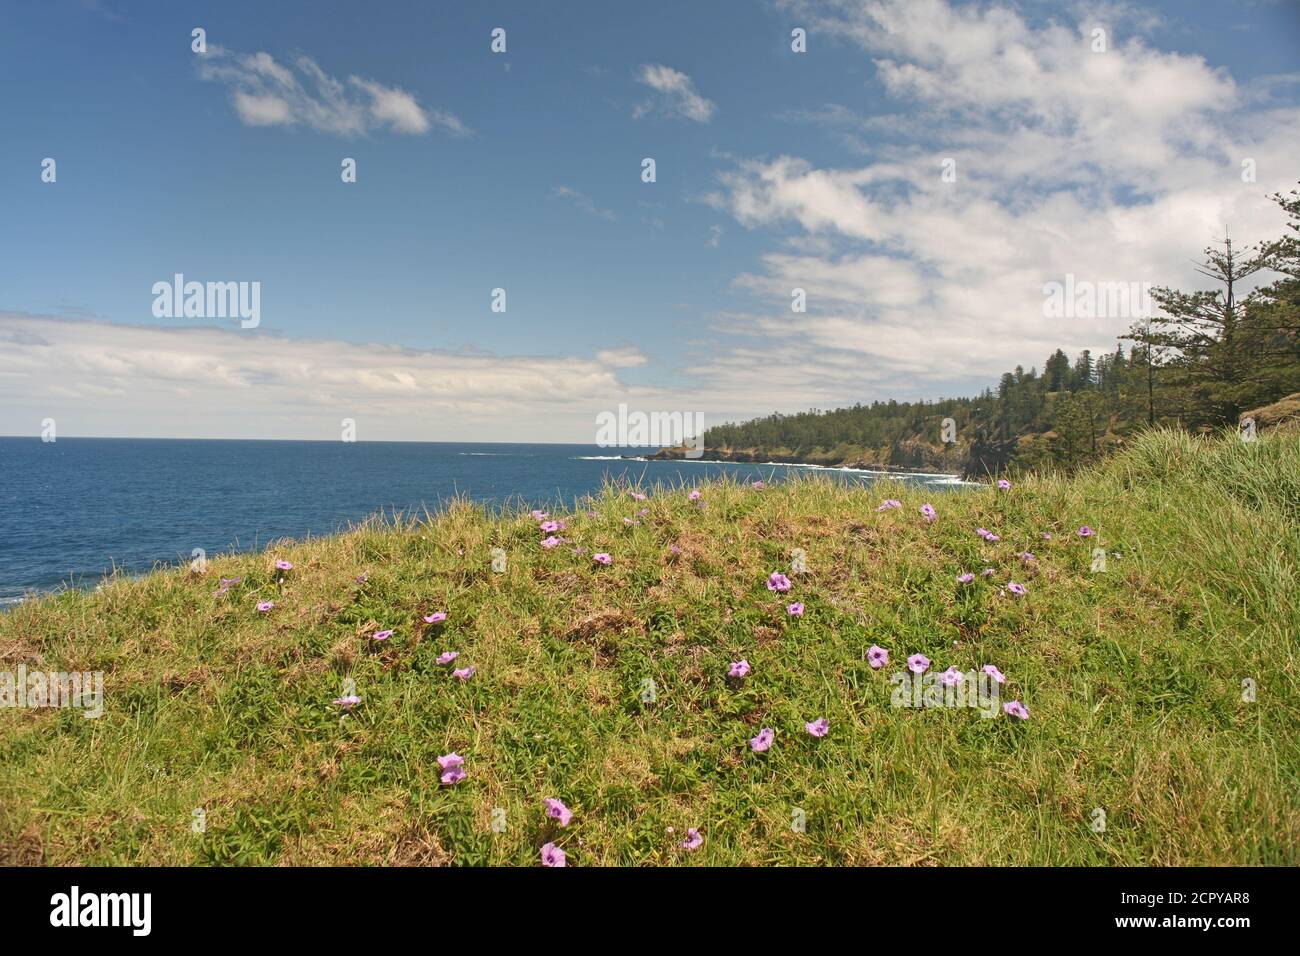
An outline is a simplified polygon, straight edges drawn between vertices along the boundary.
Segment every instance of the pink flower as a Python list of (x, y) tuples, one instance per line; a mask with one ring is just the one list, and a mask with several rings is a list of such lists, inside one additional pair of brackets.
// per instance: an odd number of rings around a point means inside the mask
[(1002, 672), (994, 665), (989, 664), (982, 667), (983, 672), (988, 675), (996, 682), (1000, 684), (1005, 683), (1006, 678)]
[(280, 559), (275, 562), (275, 566), (277, 570), (284, 571), (293, 570), (293, 564), (286, 560)]
[(454, 785), (467, 777), (463, 767), (464, 759), (455, 752), (437, 757), (438, 766), (444, 771), (441, 775), (440, 779), (443, 785)]
[(799, 602), (794, 602), (787, 606), (788, 615), (794, 617), (802, 617), (804, 613), (804, 605)]
[(551, 533), (562, 529), (561, 522), (549, 520), (541, 523), (539, 527), (542, 532)]
[(901, 501), (894, 499), (886, 499), (881, 505), (877, 507), (876, 511), (881, 512), (892, 509), (897, 509), (902, 507)]
[(918, 653), (911, 656), (907, 659), (907, 664), (908, 668), (912, 673), (919, 674), (923, 673), (930, 667), (931, 663), (930, 659), (922, 654)]
[(256, 606), (256, 610), (261, 613), (266, 613), (273, 609), (275, 606), (274, 602), (270, 601), (264, 601), (258, 603)]
[(683, 841), (679, 844), (680, 848), (690, 851), (696, 850), (703, 842), (702, 836), (697, 828), (688, 828), (687, 833), (687, 839)]
[(544, 799), (544, 803), (546, 807), (546, 817), (557, 820), (562, 827), (567, 826), (572, 818), (572, 811), (562, 802), (558, 799), (549, 797)]
[(383, 630), (375, 632), (372, 636), (372, 640), (379, 642), (385, 641), (394, 634), (394, 630), (390, 629), (388, 630)]
[(448, 618), (446, 612), (439, 611), (423, 617), (423, 621), (427, 624), (435, 624), (443, 622)]
[(751, 670), (751, 666), (747, 660), (742, 659), (738, 661), (731, 662), (728, 674), (731, 677), (742, 678), (748, 675)]
[(465, 681), (466, 681), (475, 674), (476, 668), (471, 666), (467, 668), (453, 670), (453, 677)]
[(774, 739), (774, 730), (770, 728), (762, 728), (758, 735), (748, 741), (753, 752), (764, 752), (769, 749)]
[(766, 488), (766, 484), (763, 480), (759, 480), (751, 483), (751, 487), (755, 488), (760, 490)]
[(532, 518), (537, 521), (545, 521), (549, 516), (545, 511), (535, 510), (530, 513)]
[(669, 547), (669, 552), (674, 555), (679, 555), (682, 553), (682, 549), (678, 545), (673, 545)]
[(767, 582), (767, 588), (774, 592), (787, 592), (791, 586), (791, 582), (785, 575), (780, 572), (772, 572)]
[(955, 579), (960, 583), (964, 584), (971, 583), (974, 579), (975, 575), (972, 573), (965, 573), (959, 576)]
[(945, 686), (954, 687), (963, 682), (963, 674), (956, 666), (951, 666), (940, 675), (940, 680)]
[(995, 574), (995, 570), (992, 568), (985, 568), (981, 573), (981, 577), (989, 577)]
[(361, 697), (354, 695), (347, 695), (333, 700), (333, 704), (342, 708), (343, 710), (348, 711), (361, 702)]
[(632, 498), (637, 501), (643, 501), (647, 499), (647, 495), (633, 491), (629, 492)]
[(567, 858), (565, 852), (552, 842), (548, 842), (541, 847), (541, 861), (543, 866), (548, 867), (565, 867)]
[(889, 657), (887, 650), (874, 644), (867, 652), (867, 659), (872, 669), (880, 669), (888, 663)]
[(1012, 486), (1008, 480), (1004, 479), (999, 479), (997, 483), (997, 487), (1002, 490), (1010, 490)]
[(1022, 720), (1028, 719), (1029, 713), (1027, 709), (1019, 700), (1007, 702), (1003, 704), (1003, 710), (1007, 715), (1017, 717)]
[(701, 499), (702, 495), (698, 489), (694, 489), (689, 493), (688, 498), (693, 501)]
[(816, 738), (823, 738), (828, 734), (829, 728), (828, 720), (823, 717), (805, 724), (806, 731), (812, 736)]
[(1036, 562), (1036, 558), (1034, 554), (1026, 551), (1021, 554), (1021, 558), (1023, 562), (1027, 564), (1029, 563)]
[(593, 560), (597, 563), (606, 566), (610, 565), (612, 562), (612, 557), (607, 553), (595, 553), (593, 556)]
[(634, 525), (639, 525), (640, 522), (634, 520), (626, 517), (622, 519), (624, 524), (631, 526)]
[(555, 547), (561, 542), (560, 539), (552, 535), (546, 538), (541, 541), (541, 546), (546, 549), (550, 549)]
[(931, 504), (927, 503), (921, 506), (920, 512), (928, 522), (934, 521), (937, 515), (937, 512)]
[(446, 651), (439, 655), (435, 662), (441, 665), (445, 665), (450, 663), (456, 659), (459, 655), (459, 652), (451, 651)]
[(1022, 596), (1027, 593), (1027, 589), (1024, 586), (1013, 581), (1010, 581), (1006, 587), (1009, 591), (1017, 596)]
[(1044, 532), (1041, 536), (1043, 540), (1052, 540), (1053, 536), (1050, 532)]
[(1093, 529), (1087, 526), (1081, 526), (1078, 531), (1078, 535), (1084, 538), (1093, 536), (1095, 533)]

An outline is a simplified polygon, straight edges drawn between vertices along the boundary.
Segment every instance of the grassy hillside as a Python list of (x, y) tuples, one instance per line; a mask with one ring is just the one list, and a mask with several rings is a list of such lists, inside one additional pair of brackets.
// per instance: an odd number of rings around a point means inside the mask
[[(539, 864), (543, 844), (562, 847), (570, 864), (1300, 864), (1300, 697), (1297, 693), (1300, 618), (1300, 438), (1267, 435), (1252, 443), (1157, 432), (1079, 476), (928, 497), (892, 482), (859, 491), (817, 478), (763, 488), (709, 483), (694, 502), (684, 489), (613, 490), (562, 515), (564, 542), (548, 550), (528, 513), (496, 518), (467, 505), (399, 528), (381, 526), (212, 561), (205, 576), (177, 570), (21, 605), (0, 619), (0, 666), (107, 672), (104, 716), (91, 720), (74, 710), (0, 709), (0, 860), (13, 863)], [(1006, 676), (1002, 700), (1022, 700), (1030, 716), (892, 707), (890, 678), (918, 651), (938, 670), (996, 665)], [(766, 585), (800, 547), (809, 567), (782, 595)], [(465, 780), (442, 786), (438, 756), (463, 755)], [(336, 703), (350, 677), (362, 702), (345, 715)], [(567, 827), (545, 816), (548, 796), (573, 810)], [(770, 750), (758, 754), (746, 743), (765, 727), (776, 731)], [(873, 670), (865, 656), (873, 644), (889, 651), (889, 665)], [(818, 740), (804, 726), (824, 716), (830, 732)], [(507, 570), (493, 572), (491, 548), (507, 552)], [(747, 678), (726, 676), (740, 658), (753, 667)], [(683, 850), (687, 828), (698, 828), (703, 844)], [(205, 810), (206, 832), (192, 832), (193, 809)], [(1107, 551), (1106, 571), (1093, 571), (1095, 546)], [(1245, 678), (1256, 682), (1256, 700), (1242, 700)]]

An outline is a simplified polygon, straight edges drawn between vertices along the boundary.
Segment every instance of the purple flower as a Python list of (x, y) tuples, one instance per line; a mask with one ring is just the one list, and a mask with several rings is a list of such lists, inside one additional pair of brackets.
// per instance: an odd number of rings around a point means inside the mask
[(1044, 532), (1041, 536), (1043, 540), (1051, 540), (1054, 538), (1050, 532)]
[(881, 647), (874, 645), (867, 651), (867, 659), (872, 669), (880, 669), (888, 663), (889, 658), (888, 651)]
[(940, 682), (946, 686), (954, 687), (962, 683), (964, 675), (956, 666), (951, 666), (940, 675)]
[(751, 483), (751, 487), (758, 489), (762, 489), (766, 488), (766, 484), (763, 480), (759, 480)]
[(453, 670), (453, 677), (465, 681), (466, 681), (475, 674), (476, 668), (471, 666), (467, 668)]
[(674, 555), (679, 555), (682, 553), (682, 549), (676, 545), (670, 545), (669, 552)]
[(597, 563), (606, 566), (610, 565), (612, 562), (612, 557), (607, 553), (595, 553), (593, 556), (593, 560)]
[(622, 518), (624, 524), (631, 526), (640, 524), (641, 523), (630, 518)]
[(799, 602), (794, 602), (787, 606), (787, 612), (789, 616), (796, 617), (802, 617), (804, 613), (804, 605)]
[(343, 710), (348, 711), (361, 702), (361, 697), (354, 695), (347, 695), (333, 700), (333, 704), (342, 708)]
[(965, 573), (959, 576), (955, 579), (960, 583), (964, 584), (971, 583), (974, 579), (975, 575), (972, 573)]
[(563, 802), (558, 799), (549, 797), (544, 799), (546, 816), (559, 822), (560, 826), (564, 827), (568, 825), (572, 818), (572, 812)]
[(272, 610), (275, 606), (274, 602), (270, 601), (264, 601), (258, 603), (256, 606), (256, 610), (261, 613), (266, 613)]
[(1027, 589), (1024, 586), (1013, 581), (1010, 581), (1006, 587), (1009, 591), (1017, 596), (1022, 596), (1027, 593)]
[(445, 665), (450, 663), (456, 659), (459, 655), (459, 652), (451, 651), (446, 651), (439, 655), (435, 662), (441, 665)]
[(546, 538), (541, 541), (541, 546), (546, 549), (550, 549), (556, 547), (562, 540), (552, 535)]
[(557, 521), (549, 520), (542, 522), (539, 526), (540, 530), (548, 534), (562, 529), (561, 523)]
[(447, 618), (447, 613), (445, 612), (439, 611), (423, 617), (423, 621), (428, 624), (435, 624), (444, 622)]
[(537, 521), (545, 521), (549, 516), (545, 511), (535, 510), (530, 513), (532, 518)]
[(1030, 552), (1026, 551), (1021, 554), (1020, 556), (1023, 562), (1027, 564), (1029, 563), (1036, 562), (1036, 556)]
[(991, 568), (985, 568), (981, 573), (981, 577), (989, 577), (995, 574), (995, 569)]
[(647, 499), (647, 495), (633, 491), (628, 492), (634, 500), (639, 501), (643, 501)]
[(747, 660), (742, 659), (738, 661), (731, 662), (728, 674), (731, 677), (742, 678), (748, 675), (751, 670), (751, 666)]
[(448, 786), (453, 785), (466, 778), (466, 774), (463, 768), (464, 759), (455, 752), (437, 757), (438, 766), (444, 771), (440, 777), (441, 783)]
[(764, 752), (769, 749), (774, 739), (774, 730), (770, 728), (762, 728), (758, 735), (749, 740), (749, 744), (753, 752)]
[(680, 848), (690, 851), (696, 850), (703, 842), (702, 836), (697, 828), (688, 828), (687, 833), (687, 839), (683, 841), (679, 844)]
[(934, 521), (937, 515), (937, 512), (931, 504), (927, 503), (921, 506), (920, 512), (928, 522)]
[(1000, 684), (1005, 683), (1006, 678), (1002, 672), (994, 665), (989, 664), (982, 667), (982, 671), (989, 676), (996, 682)]
[(286, 560), (280, 559), (275, 562), (275, 568), (281, 571), (293, 570), (293, 564)]
[(1008, 480), (1004, 479), (999, 479), (997, 483), (997, 487), (1001, 490), (1010, 490), (1012, 486)]
[(1026, 707), (1020, 701), (1014, 700), (1003, 704), (1003, 710), (1007, 715), (1017, 717), (1023, 720), (1028, 719), (1029, 713)]
[(1093, 536), (1095, 533), (1093, 529), (1088, 526), (1081, 526), (1078, 531), (1078, 536), (1085, 538)]
[(567, 858), (565, 852), (552, 842), (548, 842), (541, 847), (541, 861), (543, 866), (548, 867), (565, 867)]
[(220, 587), (214, 592), (218, 595), (223, 595), (227, 593), (232, 585), (239, 583), (243, 579), (239, 578), (222, 578), (220, 581)]
[(823, 717), (805, 724), (806, 731), (812, 736), (816, 738), (823, 738), (828, 734), (829, 728), (829, 724), (827, 719)]
[(379, 642), (385, 641), (394, 634), (394, 630), (389, 629), (375, 632), (372, 636), (372, 640)]
[(697, 489), (693, 489), (688, 496), (689, 500), (695, 501), (700, 500), (702, 496), (701, 492)]
[(902, 504), (901, 501), (894, 499), (887, 499), (875, 510), (878, 512), (882, 512), (887, 510), (901, 508)]
[(464, 761), (462, 757), (454, 752), (437, 757), (437, 762), (440, 768), (444, 770), (463, 767)]
[(919, 674), (923, 673), (930, 667), (931, 663), (930, 659), (922, 654), (918, 653), (911, 656), (907, 659), (907, 664), (908, 668), (912, 673)]
[(365, 584), (368, 579), (368, 572), (364, 572), (356, 577), (354, 581), (358, 584)]
[(769, 577), (767, 583), (767, 587), (770, 591), (777, 592), (787, 592), (791, 586), (791, 582), (785, 575), (780, 572), (772, 572)]

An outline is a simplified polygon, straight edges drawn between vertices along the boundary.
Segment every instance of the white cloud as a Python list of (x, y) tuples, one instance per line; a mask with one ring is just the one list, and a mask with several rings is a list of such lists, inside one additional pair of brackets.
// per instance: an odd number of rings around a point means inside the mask
[(310, 57), (299, 55), (286, 67), (268, 53), (239, 54), (213, 45), (197, 59), (200, 78), (224, 83), (231, 88), (232, 103), (241, 122), (251, 126), (306, 125), (320, 131), (352, 137), (383, 128), (411, 135), (425, 134), (432, 126), (439, 126), (453, 135), (462, 135), (469, 132), (458, 117), (448, 112), (424, 109), (410, 92), (355, 75), (343, 82), (329, 75)]
[[(703, 357), (687, 369), (738, 400), (758, 393), (765, 407), (793, 408), (955, 392), (955, 383), (986, 384), (1007, 368), (1040, 364), (1052, 349), (1112, 349), (1133, 318), (1049, 319), (1043, 315), (1043, 284), (1065, 278), (1203, 287), (1191, 261), (1203, 247), (1227, 234), (1246, 244), (1282, 234), (1284, 216), (1266, 195), (1292, 188), (1300, 175), (1300, 108), (1274, 97), (1263, 105), (1198, 56), (1155, 50), (1139, 39), (1111, 40), (1108, 53), (1092, 53), (1086, 14), (1077, 26), (1033, 26), (1007, 4), (956, 7), (942, 0), (838, 0), (793, 6), (822, 34), (847, 38), (870, 57), (891, 98), (886, 114), (861, 118), (836, 105), (784, 116), (874, 138), (869, 160), (843, 168), (824, 168), (796, 155), (737, 160), (708, 201), (749, 229), (769, 231), (788, 251), (764, 255), (760, 270), (736, 278), (759, 302), (753, 311), (715, 317), (716, 328), (737, 338), (727, 351)], [(791, 314), (790, 293), (795, 286), (808, 290), (808, 313)], [(1242, 183), (1240, 161), (1255, 158), (1260, 182)], [(941, 181), (941, 161), (956, 160), (957, 182)], [(1292, 88), (1281, 80), (1268, 86), (1280, 95)]]
[(664, 115), (688, 119), (700, 123), (708, 123), (716, 108), (714, 103), (703, 97), (697, 92), (690, 77), (684, 73), (660, 64), (644, 64), (637, 76), (638, 81), (660, 94), (656, 99), (638, 105), (633, 112), (634, 118), (639, 118), (652, 112), (658, 112)]
[(590, 197), (580, 191), (567, 186), (562, 185), (553, 188), (551, 193), (553, 197), (567, 199), (580, 209), (588, 214), (614, 222), (618, 216), (611, 210), (599, 207), (595, 203)]
[(61, 434), (214, 437), (337, 438), (342, 418), (355, 418), (361, 439), (595, 441), (595, 414), (624, 402), (647, 409), (680, 408), (680, 399), (660, 390), (633, 387), (618, 380), (618, 370), (646, 364), (636, 348), (622, 347), (599, 351), (592, 357), (471, 354), (323, 340), (299, 341), (257, 332), (194, 326), (166, 328), (0, 312), (0, 434), (36, 434), (43, 417), (55, 417)]

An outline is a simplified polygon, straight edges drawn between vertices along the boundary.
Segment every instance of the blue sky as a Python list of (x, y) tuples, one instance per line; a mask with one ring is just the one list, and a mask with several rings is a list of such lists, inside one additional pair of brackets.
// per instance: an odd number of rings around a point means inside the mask
[[(62, 434), (331, 438), (350, 415), (363, 438), (592, 441), (595, 413), (618, 406), (704, 412), (708, 421), (874, 400), (969, 394), (1015, 364), (1038, 365), (1052, 348), (1109, 348), (1133, 317), (1045, 320), (1041, 284), (1063, 277), (1194, 285), (1189, 259), (1219, 231), (1253, 242), (1279, 233), (1281, 218), (1264, 196), (1300, 180), (1300, 8), (1294, 3), (948, 3), (941, 0), (742, 3), (214, 3), (54, 0), (0, 7), (0, 433), (28, 434), (54, 416)], [(222, 319), (154, 318), (152, 284), (179, 272), (194, 280), (261, 282), (261, 325), (252, 331)], [(789, 311), (792, 287), (808, 289), (807, 314)], [(1237, 168), (1244, 157), (1256, 161), (1258, 181), (1243, 185)], [(956, 157), (957, 183), (939, 183), (942, 158)], [(791, 28), (808, 30), (808, 53), (791, 52)], [(358, 182), (340, 182), (342, 158), (357, 159)], [(191, 51), (191, 29), (205, 28), (209, 54)], [(489, 51), (492, 28), (506, 29), (507, 53)], [(654, 156), (658, 182), (641, 182), (640, 161)], [(42, 158), (57, 160), (57, 182), (40, 181)], [(489, 310), (494, 287), (507, 289), (506, 313)], [(1104, 53), (1087, 49), (1095, 27), (1107, 30)]]

